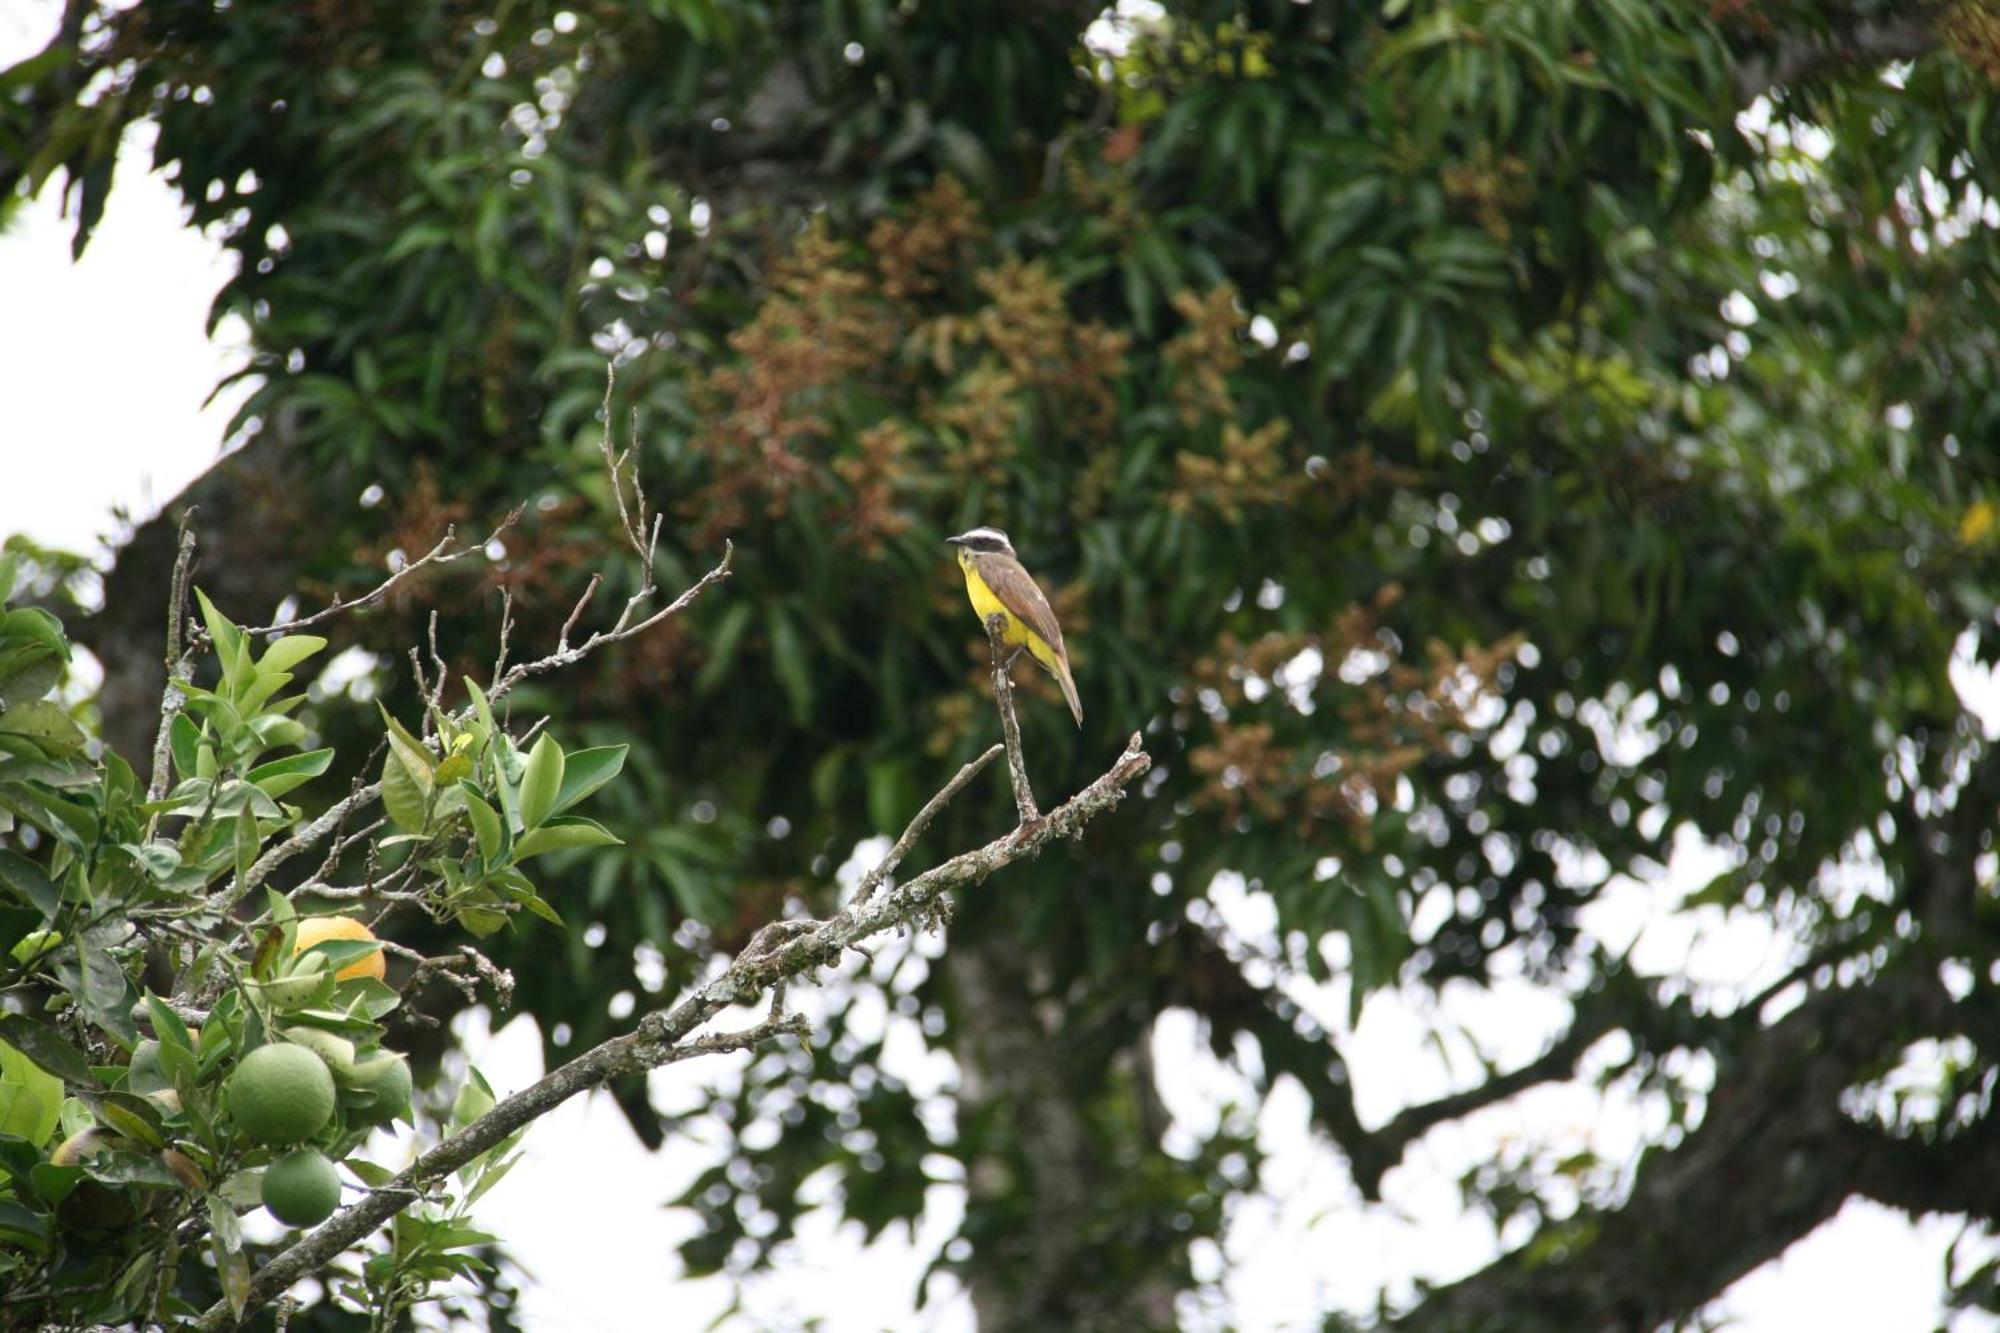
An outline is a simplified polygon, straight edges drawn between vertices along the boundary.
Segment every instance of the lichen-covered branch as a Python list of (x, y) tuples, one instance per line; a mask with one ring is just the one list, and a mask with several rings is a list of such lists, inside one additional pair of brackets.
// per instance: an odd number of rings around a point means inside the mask
[[(932, 918), (946, 893), (973, 887), (1010, 863), (1036, 855), (1054, 839), (1077, 837), (1089, 822), (1118, 803), (1151, 764), (1136, 733), (1115, 762), (1093, 783), (1045, 816), (1026, 821), (983, 846), (955, 856), (883, 894), (854, 904), (824, 922), (798, 924), (781, 944), (742, 954), (728, 970), (669, 1009), (649, 1013), (628, 1033), (600, 1044), (496, 1105), (488, 1113), (428, 1151), (386, 1185), (341, 1212), (266, 1264), (253, 1278), (242, 1312), (246, 1316), (271, 1302), (292, 1283), (315, 1272), (395, 1216), (441, 1179), (572, 1097), (616, 1079), (694, 1057), (745, 1048), (782, 1033), (799, 1033), (801, 1019), (776, 1012), (745, 1032), (696, 1036), (698, 1028), (730, 1006), (750, 1003), (769, 990), (837, 962), (848, 948), (877, 934)], [(241, 1318), (220, 1301), (196, 1325), (205, 1331), (235, 1329)], [(945, 789), (963, 785), (964, 770)]]
[(166, 683), (163, 691), (147, 792), (148, 801), (159, 801), (164, 795), (170, 780), (170, 741), (173, 718), (184, 708), (185, 696), (180, 687), (190, 678), (183, 623), (197, 538), (191, 521), (196, 510), (191, 506), (180, 517), (177, 555), (172, 576), (165, 657)]

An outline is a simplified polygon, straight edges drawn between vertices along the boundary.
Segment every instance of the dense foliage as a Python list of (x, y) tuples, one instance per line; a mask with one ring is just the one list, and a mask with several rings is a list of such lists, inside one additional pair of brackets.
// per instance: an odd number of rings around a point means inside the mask
[[(386, 1187), (398, 1173), (367, 1158), (372, 1132), (413, 1118), (411, 1073), (384, 1026), (409, 994), (471, 969), (464, 956), (427, 959), (388, 986), (383, 946), (362, 921), (325, 910), (362, 897), (376, 916), (418, 910), (486, 936), (520, 912), (559, 921), (526, 874), (538, 856), (616, 841), (570, 809), (617, 776), (623, 749), (565, 750), (545, 731), (530, 748), (517, 747), (474, 682), (462, 711), (433, 711), (416, 735), (388, 717), (378, 820), (332, 821), (315, 835), (290, 798), (334, 767), (333, 748), (312, 747), (307, 692), (286, 692), (329, 641), (315, 634), (247, 634), (196, 590), (201, 617), (166, 700), (150, 782), (114, 750), (87, 755), (85, 736), (53, 690), (72, 657), (62, 623), (43, 608), (7, 604), (46, 579), (33, 563), (0, 556), (0, 914), (7, 949), (0, 979), (11, 1005), (0, 1017), (0, 1281), (7, 1329), (191, 1320), (214, 1289), (242, 1314), (256, 1256), (275, 1248), (242, 1221), (261, 1204), (285, 1229), (322, 1223), (342, 1199), (336, 1162), (367, 1187)], [(323, 1275), (351, 1306), (392, 1327), (440, 1281), (490, 1271), (476, 1252), (493, 1239), (470, 1224), (469, 1209), (513, 1164), (511, 1139), (470, 1158), (451, 1186), (401, 1214), (387, 1242)], [(328, 837), (365, 854), (366, 894), (328, 883), (322, 871), (277, 891), (271, 877), (288, 858)], [(476, 1070), (436, 1120), (463, 1129), (495, 1104)]]
[[(1295, 1077), (1366, 1197), (1426, 1129), (1571, 1069), (1598, 1036), (1626, 1033), (1631, 1077), (1671, 1109), (1643, 1164), (1569, 1164), (1599, 1183), (1581, 1207), (1537, 1164), (1469, 1181), (1475, 1202), (1531, 1222), (1528, 1245), (1406, 1312), (1415, 1327), (1647, 1327), (1687, 1313), (1856, 1196), (1993, 1217), (2000, 1133), (1986, 1110), (1998, 1034), (1983, 980), (1996, 961), (1989, 848), (2000, 773), (1947, 675), (1955, 648), (1991, 655), (1995, 559), (1997, 14), (1982, 0), (1942, 5), (1381, 0), (1191, 4), (1130, 23), (1055, 4), (329, 5), (155, 0), (125, 12), (73, 2), (51, 51), (1, 77), (0, 166), (9, 185), (63, 181), (87, 239), (123, 126), (147, 119), (195, 215), (243, 258), (218, 303), (254, 330), (248, 445), (196, 488), (233, 506), (242, 599), (371, 583), (381, 557), (544, 496), (487, 571), (432, 581), (447, 655), (475, 665), (505, 587), (525, 628), (550, 635), (617, 538), (593, 454), (605, 356), (670, 510), (662, 579), (693, 573), (735, 538), (734, 595), (585, 670), (573, 696), (598, 741), (632, 743), (632, 780), (602, 802), (623, 843), (576, 864), (564, 900), (585, 901), (604, 942), (510, 959), (550, 1041), (601, 1038), (613, 995), (679, 984), (790, 901), (823, 916), (854, 830), (900, 828), (933, 774), (989, 743), (975, 688), (984, 649), (937, 539), (977, 521), (1005, 525), (1061, 612), (1087, 714), (1080, 737), (1057, 706), (1025, 719), (1038, 777), (1065, 788), (1139, 728), (1163, 761), (1134, 812), (959, 907), (945, 960), (883, 981), (965, 1076), (949, 1116), (920, 1116), (874, 1037), (823, 1032), (810, 1067), (769, 1058), (724, 1109), (738, 1129), (776, 1120), (688, 1196), (706, 1228), (682, 1255), (693, 1270), (758, 1268), (791, 1234), (804, 1178), (833, 1164), (843, 1207), (874, 1233), (924, 1207), (927, 1159), (958, 1158), (969, 1195), (959, 1269), (988, 1328), (1163, 1326), (1257, 1162), (1238, 1119), (1190, 1154), (1164, 1152), (1146, 1045), (1159, 1014), (1186, 1007), (1260, 1086)], [(1573, 997), (1573, 1029), (1539, 1062), (1372, 1128), (1357, 1116), (1339, 1034), (1372, 992), (1526, 973)], [(1731, 857), (1701, 901), (1771, 917), (1796, 939), (1798, 972), (1768, 996), (1704, 996), (1603, 955), (1577, 917), (1615, 875), (1653, 872), (1687, 829)], [(96, 635), (114, 732), (122, 672), (155, 660), (156, 561), (126, 561)], [(1841, 1102), (1923, 1036), (1969, 1038), (1971, 1054), (1885, 1129)], [(1276, 940), (1233, 940), (1198, 905), (1223, 870), (1272, 898)], [(375, 687), (408, 700), (399, 653), (415, 626), (380, 619)], [(1350, 1012), (1301, 1013), (1289, 977), (1346, 980)], [(1007, 809), (997, 785), (941, 822), (955, 841)], [(1839, 864), (1880, 871), (1869, 893), (1848, 892)], [(624, 1091), (635, 1125), (659, 1133), (638, 1089)]]

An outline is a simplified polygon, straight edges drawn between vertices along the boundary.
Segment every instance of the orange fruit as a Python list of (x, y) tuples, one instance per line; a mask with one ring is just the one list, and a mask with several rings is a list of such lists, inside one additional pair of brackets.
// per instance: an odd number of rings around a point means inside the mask
[[(364, 923), (349, 917), (331, 915), (301, 918), (297, 923), (295, 953), (301, 953), (319, 943), (328, 940), (351, 940), (372, 941), (377, 938)], [(378, 981), (384, 979), (386, 968), (383, 951), (379, 948), (341, 968), (335, 974), (337, 980), (343, 981), (368, 976)]]

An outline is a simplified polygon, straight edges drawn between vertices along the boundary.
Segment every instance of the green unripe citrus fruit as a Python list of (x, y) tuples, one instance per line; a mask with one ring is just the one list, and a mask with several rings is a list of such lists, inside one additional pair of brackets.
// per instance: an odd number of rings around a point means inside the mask
[(386, 1125), (397, 1119), (410, 1120), (412, 1112), (413, 1081), (407, 1060), (399, 1054), (387, 1053), (355, 1065), (349, 1079), (350, 1087), (374, 1094), (374, 1100), (354, 1113), (358, 1122), (369, 1125)]
[(333, 1080), (324, 1062), (314, 1053), (296, 1044), (277, 1042), (258, 1047), (242, 1060), (224, 1088), (228, 1109), (238, 1128), (256, 1142), (278, 1145), (297, 1143), (318, 1133), (333, 1116), (336, 1094)]
[(319, 1151), (308, 1148), (295, 1151), (279, 1159), (266, 1168), (261, 1187), (261, 1199), (266, 1208), (281, 1221), (296, 1227), (310, 1227), (322, 1222), (338, 1208), (340, 1195), (340, 1181), (334, 1165)]

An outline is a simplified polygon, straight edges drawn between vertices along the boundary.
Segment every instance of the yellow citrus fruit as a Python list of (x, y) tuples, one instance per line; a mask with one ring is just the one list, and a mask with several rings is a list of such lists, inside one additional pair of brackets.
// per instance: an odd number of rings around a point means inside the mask
[(325, 1063), (315, 1053), (292, 1043), (277, 1042), (258, 1047), (243, 1059), (224, 1087), (228, 1109), (237, 1126), (254, 1141), (274, 1145), (295, 1144), (318, 1133), (334, 1115), (336, 1087)]
[[(349, 940), (372, 941), (377, 938), (365, 924), (352, 918), (337, 915), (301, 918), (297, 923), (295, 953), (300, 953), (325, 940)], [(384, 978), (386, 968), (383, 952), (379, 948), (341, 968), (335, 974), (337, 980), (343, 981), (361, 977), (369, 977), (379, 981)]]
[(338, 1208), (340, 1196), (340, 1181), (334, 1165), (317, 1150), (306, 1148), (287, 1154), (267, 1167), (262, 1181), (261, 1198), (264, 1205), (279, 1220), (296, 1227), (310, 1227), (322, 1222)]

